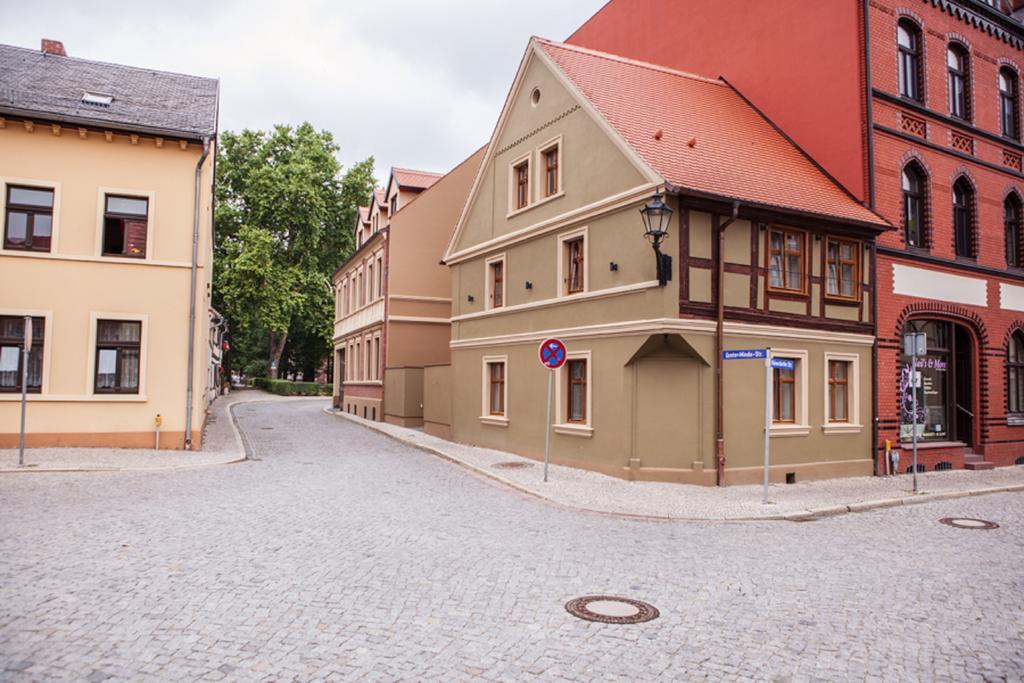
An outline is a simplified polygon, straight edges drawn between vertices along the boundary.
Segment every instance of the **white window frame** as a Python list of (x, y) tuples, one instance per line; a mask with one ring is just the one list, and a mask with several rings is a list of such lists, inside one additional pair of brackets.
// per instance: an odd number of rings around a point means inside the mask
[(808, 389), (808, 369), (809, 351), (801, 349), (792, 349), (772, 348), (770, 354), (771, 358), (782, 358), (793, 359), (797, 361), (795, 373), (796, 393), (794, 400), (796, 413), (794, 423), (777, 423), (773, 421), (770, 431), (770, 437), (806, 436), (810, 433)]
[[(556, 387), (555, 394), (555, 422), (552, 426), (554, 431), (559, 434), (589, 438), (593, 436), (593, 366), (592, 351), (588, 350), (568, 351), (566, 358), (566, 363), (556, 371), (555, 383)], [(568, 380), (568, 365), (570, 360), (585, 360), (587, 364), (586, 380), (587, 384), (586, 395), (586, 421), (582, 424), (568, 422), (567, 408), (566, 384)]]
[(381, 343), (381, 333), (377, 332), (372, 336), (373, 362), (374, 369), (373, 378), (376, 381), (381, 381), (382, 374), (382, 361), (383, 353)]
[[(150, 329), (148, 314), (115, 313), (91, 311), (90, 316), (90, 325), (86, 385), (88, 394), (100, 400), (128, 402), (147, 402), (148, 350), (148, 337)], [(98, 324), (99, 320), (129, 321), (141, 323), (139, 366), (139, 386), (137, 394), (97, 394), (95, 386), (95, 370)]]
[[(19, 256), (43, 258), (51, 257), (59, 252), (60, 211), (61, 195), (61, 182), (8, 176), (0, 176), (0, 254), (12, 256)], [(29, 187), (53, 191), (53, 200), (51, 230), (51, 246), (49, 252), (36, 252), (25, 250), (4, 248), (6, 224), (7, 200), (7, 188), (11, 185)]]
[[(485, 424), (503, 427), (507, 427), (509, 423), (509, 404), (508, 400), (509, 378), (510, 380), (508, 355), (487, 355), (482, 358), (481, 410), (479, 421)], [(500, 416), (490, 414), (489, 398), (490, 394), (490, 383), (489, 366), (493, 363), (504, 363), (504, 389), (503, 396), (504, 414)]]
[[(509, 162), (508, 169), (507, 218), (517, 215), (535, 206), (533, 199), (534, 193), (534, 165), (533, 152), (529, 151)], [(516, 207), (517, 183), (516, 168), (524, 162), (528, 164), (527, 174), (528, 182), (527, 201), (524, 207)]]
[[(860, 421), (860, 394), (859, 367), (860, 355), (852, 353), (825, 352), (823, 366), (823, 421), (822, 430), (826, 434), (859, 433), (863, 427)], [(850, 363), (847, 386), (848, 392), (848, 414), (849, 420), (845, 422), (831, 422), (829, 413), (830, 409), (829, 382), (829, 361), (844, 361)]]
[[(43, 364), (41, 385), (39, 393), (27, 393), (27, 401), (38, 400), (38, 396), (44, 396), (50, 394), (50, 373), (53, 343), (53, 310), (37, 309), (0, 308), (0, 316), (21, 317), (25, 316), (40, 317), (44, 319), (44, 333)], [(21, 392), (6, 393), (0, 393), (0, 401), (21, 401)], [(33, 345), (39, 343), (34, 340)]]
[[(502, 253), (485, 259), (485, 309), (487, 310), (504, 308), (508, 305), (507, 294), (508, 289), (507, 284), (508, 271), (506, 253)], [(502, 305), (497, 307), (493, 305), (493, 281), (491, 268), (494, 263), (502, 263)]]
[[(538, 189), (537, 199), (531, 206), (537, 206), (565, 195), (563, 181), (564, 155), (563, 136), (559, 135), (541, 144), (536, 151), (536, 169), (535, 182)], [(557, 183), (558, 188), (554, 195), (542, 196), (546, 185), (546, 165), (544, 161), (544, 154), (554, 148), (558, 148), (558, 156)]]
[[(94, 254), (97, 258), (108, 261), (135, 263), (141, 261), (145, 262), (154, 260), (153, 249), (154, 235), (156, 227), (155, 213), (156, 201), (156, 191), (138, 189), (103, 187), (98, 187), (98, 194)], [(106, 199), (108, 195), (124, 196), (147, 200), (147, 221), (146, 254), (143, 258), (103, 255), (104, 219), (106, 211)]]
[[(557, 236), (557, 266), (556, 299), (570, 299), (590, 291), (590, 281), (589, 272), (591, 261), (589, 251), (589, 229), (587, 225), (561, 234)], [(568, 294), (567, 264), (568, 256), (566, 243), (580, 237), (583, 239), (584, 268), (583, 277), (583, 290), (572, 294)]]

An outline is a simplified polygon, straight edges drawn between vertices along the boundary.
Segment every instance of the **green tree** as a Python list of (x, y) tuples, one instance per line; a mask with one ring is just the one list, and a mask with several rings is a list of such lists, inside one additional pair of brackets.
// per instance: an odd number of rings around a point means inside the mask
[(368, 197), (374, 185), (372, 157), (355, 165), (344, 174), (335, 154), (339, 150), (331, 134), (304, 123), (296, 127), (279, 125), (268, 131), (223, 132), (218, 151), (215, 222), (214, 303), (228, 319), (233, 351), (232, 365), (251, 372), (258, 364), (254, 352), (259, 346), (257, 339), (264, 338), (262, 368), (274, 379), (284, 369), (282, 356), (290, 334), (298, 334), (307, 341), (303, 346), (321, 362), (330, 355), (333, 315), (332, 272), (353, 252), (352, 232), (358, 205)]

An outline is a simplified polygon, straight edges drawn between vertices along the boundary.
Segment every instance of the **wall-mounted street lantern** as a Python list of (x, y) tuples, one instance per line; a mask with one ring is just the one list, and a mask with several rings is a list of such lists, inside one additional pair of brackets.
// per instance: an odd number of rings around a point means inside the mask
[(640, 211), (644, 222), (644, 235), (652, 245), (656, 255), (656, 267), (658, 283), (664, 287), (671, 278), (672, 264), (672, 256), (660, 253), (660, 244), (668, 237), (668, 230), (673, 210), (664, 201), (661, 193), (657, 192)]

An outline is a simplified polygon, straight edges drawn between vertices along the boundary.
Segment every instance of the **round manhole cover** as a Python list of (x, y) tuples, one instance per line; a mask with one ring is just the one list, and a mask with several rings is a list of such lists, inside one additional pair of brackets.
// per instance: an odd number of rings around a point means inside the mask
[(985, 520), (969, 518), (941, 518), (940, 523), (956, 528), (989, 530), (999, 528), (999, 525), (993, 522)]
[(494, 464), (492, 467), (500, 469), (520, 469), (532, 467), (534, 463), (519, 461), (510, 461), (508, 462), (502, 462)]
[(610, 596), (592, 595), (575, 598), (566, 603), (565, 608), (570, 614), (584, 620), (604, 623), (621, 624), (629, 624), (640, 623), (652, 620), (660, 616), (658, 609), (647, 603), (622, 597)]

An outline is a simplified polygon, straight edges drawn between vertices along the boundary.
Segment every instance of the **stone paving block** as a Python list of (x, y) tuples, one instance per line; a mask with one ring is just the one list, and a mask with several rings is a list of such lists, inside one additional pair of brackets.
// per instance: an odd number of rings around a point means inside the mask
[[(244, 406), (238, 418), (264, 459), (243, 466), (172, 472), (127, 472), (0, 477), (0, 662), (5, 682), (113, 676), (119, 680), (482, 680), (899, 680), (1019, 680), (1024, 678), (1024, 598), (1020, 591), (1020, 550), (1024, 545), (1024, 498), (1013, 492), (818, 518), (810, 522), (663, 522), (580, 513), (495, 485), (447, 462), (321, 411), (322, 401)], [(628, 627), (584, 622), (564, 612), (567, 599), (596, 592), (648, 600), (662, 611), (657, 620)], [(959, 530), (937, 523), (946, 516), (988, 518), (1002, 525), (994, 531)]]

